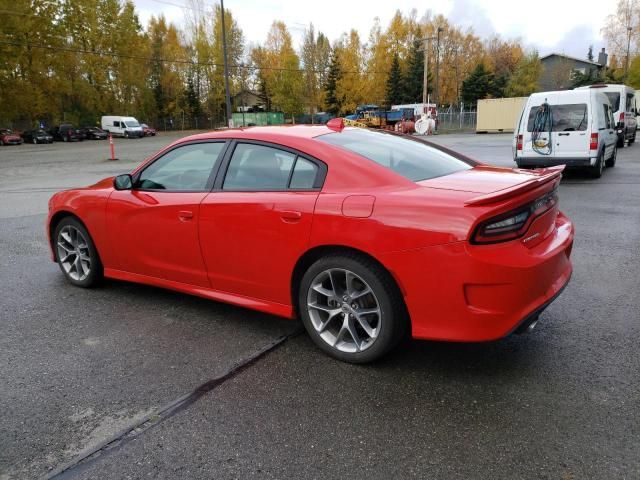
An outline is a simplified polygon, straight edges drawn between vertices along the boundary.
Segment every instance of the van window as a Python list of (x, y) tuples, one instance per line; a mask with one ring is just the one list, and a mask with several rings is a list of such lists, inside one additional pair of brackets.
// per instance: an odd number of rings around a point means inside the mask
[[(610, 112), (610, 106), (607, 104), (602, 104), (603, 110), (604, 110), (604, 114), (603, 118), (599, 123), (599, 128), (605, 128), (609, 129), (612, 128)], [(604, 125), (603, 123), (604, 120)]]
[[(577, 104), (551, 105), (552, 121), (552, 132), (569, 131), (583, 131), (587, 129), (588, 123), (588, 114), (587, 103)], [(531, 106), (529, 114), (527, 129), (528, 133), (532, 131), (534, 119), (539, 106)], [(544, 125), (544, 130), (548, 130), (548, 125)]]
[(113, 126), (116, 127), (120, 127), (120, 122), (118, 121), (113, 121)]
[(605, 92), (608, 98), (611, 105), (613, 111), (615, 112), (619, 110), (620, 108), (620, 93), (616, 92)]
[(630, 112), (634, 111), (635, 104), (634, 100), (634, 94), (627, 94), (626, 97), (626, 106), (625, 110), (626, 112)]

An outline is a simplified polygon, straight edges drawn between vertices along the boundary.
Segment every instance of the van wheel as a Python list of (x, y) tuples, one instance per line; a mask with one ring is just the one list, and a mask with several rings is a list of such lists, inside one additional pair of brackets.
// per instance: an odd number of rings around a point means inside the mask
[(634, 133), (633, 137), (631, 137), (628, 141), (628, 145), (632, 145), (635, 142), (636, 138), (636, 133)]
[(611, 156), (606, 162), (606, 167), (611, 168), (615, 166), (617, 158), (617, 147), (618, 146), (614, 147), (613, 152)]
[(617, 145), (618, 148), (624, 148), (625, 138), (623, 134), (622, 136), (618, 138)]
[(596, 161), (596, 165), (590, 168), (589, 170), (592, 177), (593, 178), (600, 178), (602, 175), (604, 168), (604, 151), (602, 150), (599, 154)]

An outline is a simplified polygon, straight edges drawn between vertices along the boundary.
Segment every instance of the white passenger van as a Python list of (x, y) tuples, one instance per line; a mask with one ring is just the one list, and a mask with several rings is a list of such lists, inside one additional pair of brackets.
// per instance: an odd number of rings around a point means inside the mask
[(140, 138), (144, 136), (143, 130), (138, 121), (134, 117), (118, 116), (101, 116), (101, 128), (115, 136), (120, 136), (128, 138)]
[(635, 142), (637, 125), (637, 109), (635, 93), (634, 89), (628, 86), (620, 84), (596, 84), (591, 86), (580, 87), (576, 90), (591, 89), (595, 89), (603, 92), (609, 99), (613, 111), (618, 138), (618, 147), (623, 148), (626, 140), (629, 146)]
[(528, 98), (514, 132), (513, 145), (514, 160), (520, 168), (533, 168), (565, 164), (569, 167), (587, 168), (595, 178), (600, 177), (605, 166), (611, 167), (615, 165), (617, 153), (617, 137), (612, 109), (608, 97), (599, 88), (535, 93)]

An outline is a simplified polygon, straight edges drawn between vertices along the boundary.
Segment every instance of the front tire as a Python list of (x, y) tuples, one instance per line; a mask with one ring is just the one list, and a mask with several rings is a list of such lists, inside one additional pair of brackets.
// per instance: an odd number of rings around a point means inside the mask
[(85, 227), (75, 217), (65, 217), (58, 224), (55, 229), (53, 238), (56, 261), (68, 281), (77, 287), (88, 288), (96, 285), (103, 279), (103, 267), (92, 239)]
[(367, 363), (379, 358), (395, 346), (404, 334), (407, 322), (403, 300), (391, 276), (377, 263), (363, 256), (351, 254), (336, 254), (319, 259), (309, 268), (302, 278), (298, 299), (298, 307), (306, 330), (316, 345), (327, 354), (342, 361), (353, 363)]

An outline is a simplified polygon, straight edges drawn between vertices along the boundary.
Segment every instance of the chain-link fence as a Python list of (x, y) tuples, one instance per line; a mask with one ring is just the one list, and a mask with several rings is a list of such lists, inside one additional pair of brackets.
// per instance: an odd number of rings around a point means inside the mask
[(472, 131), (476, 129), (477, 115), (477, 111), (472, 109), (468, 110), (451, 106), (438, 112), (438, 131)]

